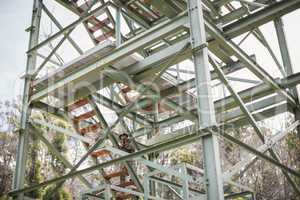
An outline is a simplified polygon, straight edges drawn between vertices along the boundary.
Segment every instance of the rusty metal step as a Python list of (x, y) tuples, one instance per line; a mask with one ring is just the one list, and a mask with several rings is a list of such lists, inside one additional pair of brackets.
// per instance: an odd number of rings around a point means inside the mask
[(82, 99), (68, 106), (68, 111), (70, 112), (78, 108), (88, 104), (89, 102), (89, 100), (87, 99)]
[(118, 187), (122, 187), (122, 188), (135, 185), (133, 181), (131, 180), (127, 181), (126, 181), (117, 185)]
[(109, 179), (122, 176), (128, 176), (128, 171), (126, 169), (122, 169), (122, 170), (111, 173), (104, 176), (105, 179)]
[(101, 29), (105, 26), (109, 25), (111, 22), (108, 17), (107, 19), (106, 17), (106, 19), (100, 21), (99, 19), (98, 23), (93, 26), (88, 28), (91, 33), (93, 33)]
[(104, 33), (101, 35), (95, 38), (95, 40), (98, 44), (99, 43), (114, 35), (115, 31), (113, 29), (112, 31), (105, 33)]
[(88, 119), (96, 115), (96, 113), (93, 109), (92, 111), (90, 111), (80, 115), (73, 118), (74, 123), (77, 123), (83, 120)]
[(120, 193), (116, 195), (116, 200), (121, 200), (132, 199), (130, 198), (134, 197), (134, 195), (125, 193)]
[(104, 24), (105, 23), (101, 20), (100, 20), (94, 16), (91, 16), (91, 17), (87, 19), (87, 22), (95, 26), (99, 25), (98, 24), (100, 25), (101, 23), (102, 27), (102, 28), (106, 28), (108, 32), (109, 31), (111, 31), (114, 29)]
[(83, 135), (84, 135), (90, 132), (94, 132), (101, 128), (101, 125), (98, 123), (94, 124), (93, 124), (87, 127), (83, 128), (82, 128), (78, 131)]
[(111, 156), (110, 152), (107, 150), (105, 150), (101, 149), (103, 150), (98, 150), (91, 153), (91, 156), (96, 157), (106, 157)]

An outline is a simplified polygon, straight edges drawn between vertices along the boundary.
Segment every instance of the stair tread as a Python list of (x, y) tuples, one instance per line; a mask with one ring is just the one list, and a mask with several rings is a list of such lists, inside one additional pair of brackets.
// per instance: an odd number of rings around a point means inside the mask
[(73, 118), (73, 120), (75, 123), (83, 120), (88, 119), (96, 115), (96, 113), (93, 109), (92, 111), (87, 112)]
[(91, 27), (89, 27), (89, 31), (91, 32), (95, 32), (101, 29), (102, 27), (106, 26), (112, 22), (108, 19), (110, 18), (106, 18), (106, 19), (100, 21), (100, 19), (98, 23)]
[(119, 187), (125, 187), (135, 185), (133, 181), (131, 180), (127, 181), (126, 181), (117, 185)]
[(132, 194), (122, 193), (120, 193), (116, 195), (116, 199), (119, 200), (123, 200), (128, 199), (132, 197), (134, 197), (134, 195)]
[(112, 36), (113, 36), (115, 31), (113, 30), (110, 31), (99, 36), (94, 39), (99, 43)]
[(126, 176), (127, 175), (128, 177), (128, 171), (124, 169), (123, 169), (119, 171), (118, 171), (108, 174), (107, 174), (103, 177), (106, 179), (110, 179), (115, 177)]
[(82, 135), (83, 135), (90, 132), (94, 132), (100, 128), (101, 128), (101, 125), (98, 123), (94, 124), (92, 124), (86, 127), (82, 128), (79, 130)]
[(89, 100), (87, 99), (82, 99), (68, 106), (68, 111), (70, 112), (76, 109), (85, 105), (89, 103)]
[(110, 156), (110, 152), (111, 151), (105, 150), (101, 149), (103, 150), (98, 150), (91, 153), (91, 156), (95, 157), (99, 157)]

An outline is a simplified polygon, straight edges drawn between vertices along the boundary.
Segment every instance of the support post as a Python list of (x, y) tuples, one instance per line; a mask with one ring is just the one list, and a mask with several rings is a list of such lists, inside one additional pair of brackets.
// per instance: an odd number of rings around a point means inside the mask
[[(265, 138), (261, 129), (258, 125), (255, 118), (253, 116), (250, 111), (249, 111), (240, 97), (233, 88), (230, 84), (228, 80), (226, 78), (224, 74), (216, 62), (210, 57), (211, 62), (213, 66), (219, 75), (220, 80), (221, 80), (233, 96), (238, 104), (243, 113), (245, 114), (249, 122), (252, 126), (254, 130), (262, 142), (265, 143)], [(297, 186), (295, 182), (290, 175), (284, 170), (282, 170), (282, 172), (285, 176), (294, 189), (299, 195), (300, 193), (299, 189)], [(269, 148), (268, 151), (275, 161), (280, 163), (280, 159), (276, 152), (271, 148)]]
[(110, 200), (112, 195), (111, 196), (111, 191), (110, 186), (107, 186), (105, 189), (105, 193), (104, 194), (105, 200)]
[[(183, 199), (190, 199), (189, 196), (189, 183), (187, 179), (182, 179), (183, 182), (182, 187), (183, 195)], [(185, 162), (182, 166), (181, 171), (185, 176), (188, 176), (187, 168)]]
[[(287, 43), (285, 33), (284, 26), (283, 22), (281, 18), (278, 18), (274, 20), (274, 23), (276, 31), (279, 47), (281, 54), (283, 65), (287, 76), (292, 75), (294, 72), (291, 60)], [(296, 88), (292, 88), (292, 92), (296, 98), (297, 99), (298, 99), (297, 103), (299, 103), (300, 87), (299, 89), (296, 85)], [(298, 120), (300, 119), (300, 112), (298, 108), (297, 107), (294, 111), (295, 119)], [(300, 127), (297, 128), (298, 135), (300, 138)]]
[(278, 41), (282, 58), (284, 68), (287, 75), (288, 76), (292, 74), (293, 74), (293, 72), (292, 65), (288, 48), (286, 40), (284, 28), (283, 23), (281, 18), (278, 18), (274, 20), (274, 23), (276, 31)]
[[(43, 142), (50, 152), (52, 152), (65, 166), (66, 167), (70, 169), (73, 167), (71, 163), (55, 148), (55, 146), (44, 137), (42, 131), (40, 131), (35, 127), (31, 125), (30, 132), (36, 136), (39, 140)], [(79, 179), (86, 187), (91, 188), (92, 188), (92, 186), (87, 179), (82, 176), (78, 176)]]
[[(206, 44), (206, 37), (202, 7), (201, 1), (197, 0), (189, 0), (188, 4), (190, 24), (191, 40), (191, 45), (193, 49), (193, 59), (195, 67), (196, 84), (197, 92), (197, 104), (199, 120), (199, 127), (203, 128), (210, 127), (216, 125), (215, 112), (210, 84), (211, 79), (210, 74), (208, 58), (208, 47), (200, 48)], [(207, 180), (207, 200), (224, 200), (222, 176), (218, 143), (217, 136), (212, 134), (208, 135), (203, 137), (202, 143), (203, 145), (203, 152), (204, 162), (205, 176)]]
[(149, 199), (150, 191), (150, 187), (149, 182), (150, 180), (148, 176), (145, 176), (144, 179), (144, 185), (143, 183), (144, 187), (144, 200), (148, 200)]
[[(94, 110), (95, 110), (97, 116), (102, 126), (106, 129), (108, 129), (108, 137), (114, 146), (118, 147), (119, 149), (119, 145), (117, 139), (110, 131), (112, 128), (110, 130), (108, 124), (104, 118), (98, 107), (93, 98), (94, 97), (90, 97), (90, 103), (93, 109)], [(127, 170), (131, 178), (134, 182), (137, 188), (141, 191), (143, 191), (143, 187), (139, 180), (139, 179), (134, 169), (131, 164), (127, 161), (124, 162), (124, 163)], [(122, 116), (119, 116), (119, 120), (121, 121)]]
[(122, 9), (121, 7), (117, 7), (116, 10), (116, 27), (115, 31), (116, 37), (116, 45), (117, 47), (121, 45), (122, 41), (121, 28), (121, 11), (122, 13), (121, 9)]
[[(33, 52), (27, 55), (26, 73), (23, 94), (21, 116), (21, 122), (20, 126), (18, 148), (17, 152), (16, 165), (16, 171), (15, 171), (13, 187), (15, 189), (21, 189), (24, 187), (25, 177), (25, 170), (28, 151), (28, 141), (29, 137), (28, 126), (28, 118), (30, 114), (29, 98), (31, 90), (30, 88), (32, 79), (30, 75), (34, 72), (36, 65), (36, 59), (37, 57), (36, 52)], [(39, 40), (39, 33), (41, 13), (42, 8), (41, 4), (39, 0), (34, 0), (33, 5), (32, 19), (31, 23), (30, 32), (29, 49), (37, 45)], [(18, 196), (18, 199), (24, 199), (24, 193), (20, 193)]]

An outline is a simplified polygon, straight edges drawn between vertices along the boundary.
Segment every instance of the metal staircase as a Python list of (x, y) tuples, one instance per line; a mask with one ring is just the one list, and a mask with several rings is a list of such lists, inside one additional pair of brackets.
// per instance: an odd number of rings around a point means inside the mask
[[(66, 107), (67, 112), (68, 111), (70, 116), (72, 116), (72, 120), (74, 127), (78, 133), (82, 136), (93, 135), (96, 141), (101, 135), (101, 131), (103, 128), (101, 125), (100, 119), (97, 116), (97, 110), (93, 109), (95, 105), (90, 105), (93, 103), (89, 98), (85, 98), (78, 101)], [(113, 166), (109, 169), (104, 169), (100, 171), (105, 183), (110, 185), (114, 185), (118, 187), (127, 188), (133, 189), (139, 191), (135, 184), (135, 183), (131, 178), (126, 165), (122, 164), (119, 166), (117, 165)], [(114, 158), (110, 151), (103, 149), (98, 149), (91, 153), (90, 156), (94, 162), (94, 163), (98, 163), (102, 160), (108, 161)], [(129, 195), (125, 193), (117, 192), (116, 195), (116, 199), (128, 199), (134, 195)], [(119, 145), (114, 142), (116, 142), (116, 137), (113, 137), (111, 142), (116, 144), (114, 146), (118, 148)], [(83, 142), (84, 147), (88, 150), (91, 144)]]
[[(97, 14), (97, 13), (91, 16), (85, 21), (83, 23), (86, 29), (94, 44), (98, 44), (107, 39), (114, 37), (115, 33), (114, 21), (109, 10), (108, 9), (103, 13)], [(83, 4), (80, 4), (79, 1), (75, 2), (73, 2), (73, 4), (79, 14), (80, 15), (86, 12), (92, 6), (95, 1), (91, 0), (85, 0)], [(98, 1), (103, 5), (104, 5), (104, 1), (102, 0), (103, 1)]]

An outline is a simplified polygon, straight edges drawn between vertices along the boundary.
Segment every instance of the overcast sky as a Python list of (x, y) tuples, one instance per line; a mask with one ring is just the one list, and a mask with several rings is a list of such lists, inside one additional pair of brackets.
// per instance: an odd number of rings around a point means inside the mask
[[(32, 4), (32, 0), (11, 0), (9, 1), (2, 1), (0, 8), (0, 23), (1, 27), (0, 32), (0, 40), (1, 44), (0, 49), (0, 64), (1, 68), (0, 81), (0, 100), (5, 100), (13, 98), (22, 93), (21, 85), (19, 80), (20, 76), (25, 70), (26, 57), (25, 53), (28, 46), (28, 34), (24, 30), (30, 25)], [(297, 11), (284, 17), (284, 20), (291, 54), (294, 66), (300, 66), (300, 61), (299, 49), (300, 43), (299, 39), (300, 31), (299, 23), (300, 17), (300, 11)], [(272, 46), (276, 48), (276, 40), (273, 33), (272, 25), (271, 23), (263, 28), (264, 33), (268, 36)], [(260, 53), (260, 51), (252, 47), (252, 53)]]
[(26, 27), (30, 24), (31, 15), (32, 1), (24, 0), (12, 0), (10, 1), (5, 1), (1, 2), (0, 11), (0, 23), (1, 27), (0, 32), (0, 64), (1, 68), (0, 81), (0, 100), (8, 99), (12, 98), (20, 92), (17, 85), (21, 81), (17, 81), (25, 68), (26, 58), (25, 52), (27, 48), (28, 44), (28, 34), (24, 31)]

